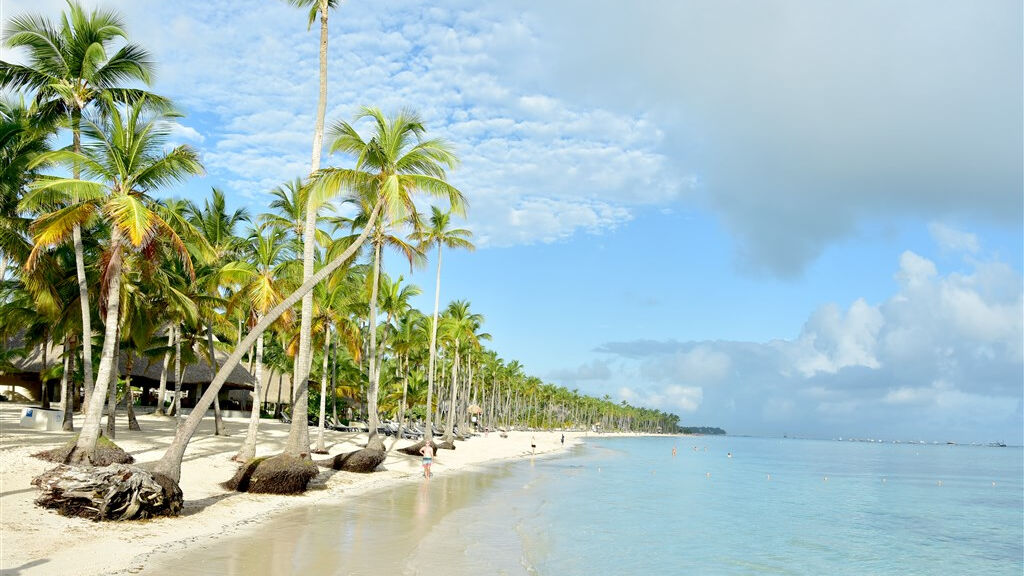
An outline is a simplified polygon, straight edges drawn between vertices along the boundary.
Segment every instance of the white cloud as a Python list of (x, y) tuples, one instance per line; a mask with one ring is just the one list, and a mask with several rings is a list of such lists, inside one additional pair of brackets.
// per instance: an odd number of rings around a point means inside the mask
[(909, 251), (900, 256), (897, 291), (877, 306), (858, 298), (845, 309), (835, 304), (823, 305), (811, 315), (796, 338), (762, 343), (647, 341), (607, 343), (598, 349), (619, 367), (607, 381), (626, 382), (620, 397), (651, 406), (676, 406), (687, 412), (684, 421), (710, 422), (734, 432), (778, 434), (853, 435), (986, 441), (1019, 438), (1024, 425), (1024, 286), (1020, 274), (1002, 262), (969, 260), (970, 272), (940, 273), (934, 262)]
[(960, 231), (938, 222), (932, 222), (928, 227), (930, 235), (939, 247), (945, 250), (956, 252), (962, 252), (970, 254), (976, 254), (980, 249), (980, 245), (976, 235)]

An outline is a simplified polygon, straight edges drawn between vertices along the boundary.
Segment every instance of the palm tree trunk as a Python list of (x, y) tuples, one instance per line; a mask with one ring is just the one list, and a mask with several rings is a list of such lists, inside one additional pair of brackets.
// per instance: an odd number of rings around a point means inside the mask
[(166, 414), (164, 406), (164, 398), (166, 394), (167, 374), (169, 366), (174, 339), (174, 326), (168, 328), (168, 348), (164, 356), (160, 380), (157, 396), (157, 406), (154, 414), (162, 416)]
[[(111, 232), (110, 246), (114, 249), (108, 274), (109, 280), (103, 344), (100, 364), (95, 385), (96, 390), (90, 399), (80, 435), (75, 450), (77, 459), (85, 460), (90, 458), (95, 448), (99, 435), (103, 409), (106, 398), (104, 393), (111, 384), (115, 352), (117, 346), (120, 297), (120, 276), (121, 266), (120, 243), (121, 234), (118, 228), (114, 227)], [(88, 368), (90, 355), (88, 344), (85, 344), (83, 361)], [(85, 339), (90, 336), (86, 332)]]
[(451, 386), (451, 400), (449, 406), (449, 412), (447, 420), (447, 424), (444, 436), (445, 441), (454, 441), (454, 431), (458, 386), (457, 379), (459, 360), (459, 354), (460, 342), (456, 337), (455, 344), (454, 357), (452, 367)]
[(131, 390), (131, 380), (133, 364), (133, 355), (127, 353), (126, 372), (126, 388), (125, 395), (126, 411), (128, 422), (128, 427), (130, 431), (141, 431), (141, 427), (137, 420), (134, 409), (134, 399)]
[(243, 444), (239, 451), (232, 459), (241, 462), (247, 462), (255, 457), (255, 453), (260, 415), (260, 407), (259, 400), (263, 369), (263, 363), (264, 337), (262, 334), (257, 338), (255, 357), (255, 378), (253, 396), (253, 403), (247, 435)]
[(439, 306), (439, 297), (441, 277), (441, 264), (442, 250), (441, 243), (438, 242), (436, 279), (434, 308), (432, 319), (429, 353), (428, 381), (427, 398), (426, 422), (425, 441), (430, 442), (432, 438), (432, 425), (431, 412), (435, 365), (437, 330)]
[(361, 234), (344, 252), (318, 271), (312, 277), (276, 306), (253, 328), (243, 342), (235, 349), (221, 368), (204, 395), (197, 401), (195, 409), (184, 424), (178, 428), (175, 437), (162, 458), (155, 466), (153, 470), (176, 481), (180, 479), (181, 463), (187, 445), (199, 425), (202, 413), (212, 404), (213, 398), (246, 351), (281, 315), (318, 284), (340, 267), (359, 249), (374, 225), (383, 205), (383, 195), (377, 201), (365, 227)]
[(369, 355), (368, 359), (370, 380), (367, 395), (367, 403), (369, 434), (367, 448), (375, 450), (385, 450), (384, 445), (378, 434), (379, 422), (378, 409), (379, 371), (377, 361), (378, 354), (376, 336), (376, 325), (377, 303), (380, 269), (381, 243), (374, 240), (374, 257), (373, 278), (371, 289), (369, 316)]
[(181, 419), (181, 382), (182, 378), (181, 355), (181, 341), (182, 335), (180, 325), (175, 330), (175, 357), (174, 376), (175, 380), (174, 395), (171, 407), (177, 423), (180, 427)]
[(399, 411), (399, 418), (398, 429), (394, 440), (388, 450), (389, 454), (395, 447), (395, 446), (402, 437), (402, 431), (405, 424), (405, 412), (407, 401), (409, 366), (408, 353), (405, 356), (405, 369), (403, 375), (403, 388), (402, 399)]
[(40, 396), (41, 404), (41, 409), (46, 410), (50, 410), (50, 397), (46, 375), (48, 360), (49, 338), (48, 336), (44, 338), (42, 345), (42, 367), (39, 374), (40, 378), (40, 386), (41, 392)]
[[(85, 273), (84, 254), (84, 247), (80, 225), (75, 224), (72, 229), (73, 242), (76, 270), (76, 278), (78, 283), (82, 322), (83, 365), (85, 394), (85, 405), (91, 406), (90, 402), (94, 386), (93, 374), (91, 338), (92, 334), (87, 278)], [(80, 128), (81, 116), (81, 110), (72, 110), (73, 151), (77, 154), (81, 152)], [(76, 162), (73, 168), (73, 176), (76, 180), (80, 178), (80, 166)]]
[(9, 261), (8, 257), (4, 253), (0, 252), (0, 282), (4, 281), (7, 272)]
[[(212, 324), (208, 319), (207, 324), (207, 344), (211, 373), (215, 375), (217, 372), (217, 366), (213, 338)], [(219, 402), (219, 396), (214, 396), (214, 435), (224, 435), (224, 431)]]
[(62, 430), (67, 431), (73, 431), (74, 400), (75, 396), (74, 370), (75, 344), (74, 337), (71, 336), (66, 339), (64, 349), (64, 370), (62, 400), (63, 398), (63, 417)]
[[(309, 448), (308, 419), (308, 381), (311, 365), (311, 325), (313, 305), (313, 296), (311, 292), (302, 297), (299, 348), (296, 360), (297, 392), (292, 411), (292, 421), (288, 439), (284, 453), (297, 456), (308, 455)], [(320, 15), (321, 27), (319, 60), (320, 64), (320, 89), (313, 143), (310, 175), (319, 170), (322, 148), (327, 92), (328, 4), (327, 0), (320, 0)], [(316, 221), (319, 207), (311, 200), (307, 200), (305, 226), (303, 238), (303, 283), (308, 282), (314, 274), (314, 260)]]
[[(115, 348), (113, 362), (113, 374), (109, 388), (108, 399), (107, 430), (107, 434), (110, 439), (114, 439), (116, 432), (117, 389), (119, 378), (119, 362), (120, 352), (119, 347)], [(118, 330), (118, 342), (120, 332)]]
[(329, 326), (325, 332), (324, 352), (323, 356), (319, 405), (319, 426), (316, 444), (316, 452), (321, 453), (327, 453), (324, 436), (326, 413), (327, 371), (331, 344), (330, 339), (330, 333)]
[(337, 345), (332, 348), (331, 356), (330, 387), (332, 402), (332, 418), (336, 426), (338, 424), (337, 405), (336, 379), (337, 361), (337, 350), (338, 346)]

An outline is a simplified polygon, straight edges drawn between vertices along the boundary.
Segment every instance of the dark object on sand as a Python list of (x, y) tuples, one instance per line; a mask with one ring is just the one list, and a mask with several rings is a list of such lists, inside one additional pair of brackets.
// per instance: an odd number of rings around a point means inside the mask
[[(402, 453), (414, 456), (422, 456), (420, 451), (426, 443), (425, 439), (407, 447), (398, 449), (397, 451)], [(435, 454), (439, 448), (438, 444), (432, 441), (430, 442)]]
[(282, 454), (273, 457), (265, 458), (256, 458), (242, 465), (233, 478), (223, 484), (229, 489), (241, 492), (275, 494), (297, 494), (305, 492), (309, 482), (319, 474), (319, 469), (309, 458), (299, 457)]
[(344, 471), (363, 473), (372, 473), (383, 463), (387, 456), (387, 452), (383, 450), (377, 450), (369, 448), (364, 448), (356, 451), (338, 455), (328, 461), (332, 469)]
[(175, 516), (180, 513), (183, 503), (183, 494), (176, 482), (165, 476), (147, 471), (139, 467), (120, 464), (105, 467), (77, 466), (61, 465), (34, 478), (31, 483), (40, 488), (42, 494), (34, 501), (39, 506), (56, 510), (64, 516), (81, 517), (96, 520), (130, 520), (145, 519), (158, 516)]

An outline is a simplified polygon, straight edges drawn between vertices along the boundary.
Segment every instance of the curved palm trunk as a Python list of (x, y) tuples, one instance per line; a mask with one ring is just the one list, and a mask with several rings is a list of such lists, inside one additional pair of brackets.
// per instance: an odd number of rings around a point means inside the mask
[(362, 233), (344, 252), (314, 274), (312, 278), (305, 282), (288, 297), (268, 312), (266, 316), (254, 327), (239, 346), (235, 349), (221, 368), (203, 396), (197, 401), (196, 406), (184, 424), (178, 428), (174, 439), (162, 458), (154, 467), (154, 471), (164, 475), (176, 481), (180, 480), (181, 462), (188, 443), (198, 427), (203, 414), (209, 407), (233, 368), (237, 365), (246, 351), (285, 311), (289, 309), (318, 284), (340, 267), (360, 248), (363, 242), (372, 229), (383, 205), (383, 197), (378, 200)]
[(454, 428), (456, 412), (456, 406), (458, 387), (458, 378), (457, 380), (459, 362), (460, 358), (459, 353), (459, 341), (456, 337), (455, 342), (454, 358), (452, 366), (451, 387), (451, 395), (449, 407), (449, 411), (444, 438), (447, 442), (454, 440)]
[(368, 359), (370, 382), (367, 394), (367, 405), (369, 434), (367, 448), (375, 450), (385, 450), (384, 445), (378, 434), (378, 429), (380, 425), (378, 414), (379, 368), (377, 361), (376, 320), (381, 248), (380, 242), (374, 242), (374, 258), (373, 281), (371, 288), (371, 292), (369, 316), (369, 334), (370, 338)]
[(167, 374), (169, 367), (172, 349), (174, 341), (174, 328), (169, 326), (168, 333), (168, 348), (164, 356), (157, 396), (157, 406), (154, 414), (162, 416), (166, 414), (164, 406), (164, 398), (166, 394)]
[[(107, 293), (107, 306), (105, 320), (104, 338), (100, 364), (95, 385), (96, 389), (87, 407), (82, 429), (75, 450), (78, 454), (77, 458), (84, 460), (90, 458), (95, 448), (99, 435), (103, 409), (106, 398), (104, 393), (110, 385), (117, 341), (120, 295), (120, 276), (121, 262), (119, 245), (121, 236), (119, 229), (114, 227), (111, 232), (110, 244), (113, 248), (114, 254), (111, 260)], [(86, 351), (83, 362), (89, 362), (89, 355)]]
[[(311, 365), (311, 324), (313, 304), (312, 292), (302, 297), (299, 348), (296, 360), (297, 393), (293, 403), (292, 420), (288, 439), (284, 452), (294, 456), (308, 455), (309, 448), (308, 417), (308, 381)], [(319, 169), (322, 150), (327, 91), (328, 4), (326, 0), (319, 0), (321, 25), (319, 58), (320, 72), (320, 87), (311, 161), (311, 175)], [(318, 206), (307, 198), (307, 206), (303, 242), (303, 283), (308, 282), (314, 273), (314, 258), (316, 222)]]
[(320, 397), (319, 402), (319, 426), (316, 447), (316, 452), (321, 453), (327, 453), (324, 436), (326, 413), (326, 404), (327, 376), (330, 347), (330, 332), (328, 327), (325, 337), (325, 343), (322, 366)]
[(262, 380), (263, 366), (264, 334), (260, 334), (257, 340), (255, 356), (255, 379), (253, 395), (253, 403), (248, 430), (245, 441), (239, 451), (233, 458), (234, 461), (247, 462), (255, 457), (256, 442), (257, 438), (260, 415), (260, 389)]
[(440, 241), (438, 245), (434, 308), (432, 317), (431, 334), (429, 347), (428, 380), (426, 416), (424, 441), (428, 442), (432, 442), (432, 401), (436, 355), (436, 346), (439, 304), (439, 297), (441, 278), (441, 267), (442, 249)]

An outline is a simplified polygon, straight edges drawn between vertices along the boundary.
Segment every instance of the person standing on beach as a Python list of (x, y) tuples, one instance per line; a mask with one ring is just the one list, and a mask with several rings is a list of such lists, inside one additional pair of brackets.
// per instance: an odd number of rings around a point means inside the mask
[(429, 479), (432, 475), (431, 472), (432, 458), (434, 453), (432, 444), (428, 442), (419, 450), (423, 457), (422, 464), (424, 471), (424, 477)]
[(561, 434), (561, 444), (564, 446), (565, 437), (563, 432), (563, 434)]
[(536, 445), (535, 436), (531, 436), (531, 454), (535, 454)]

